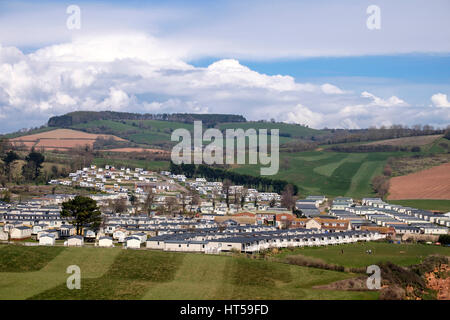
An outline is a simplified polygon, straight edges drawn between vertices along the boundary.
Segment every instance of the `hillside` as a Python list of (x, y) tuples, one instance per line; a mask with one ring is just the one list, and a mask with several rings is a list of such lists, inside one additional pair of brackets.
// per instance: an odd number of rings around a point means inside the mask
[(10, 139), (9, 141), (16, 147), (23, 147), (26, 149), (34, 148), (38, 150), (58, 150), (62, 151), (79, 147), (83, 147), (87, 145), (93, 147), (94, 143), (99, 139), (110, 140), (125, 142), (125, 140), (114, 135), (100, 134), (91, 134), (80, 131), (67, 129), (54, 129), (56, 130), (47, 131), (40, 133), (32, 134)]
[[(390, 164), (393, 170), (392, 176), (401, 175), (400, 171), (404, 172), (418, 171), (433, 165), (432, 158), (444, 157), (450, 146), (448, 141), (439, 130), (387, 129), (336, 130), (332, 129), (318, 130), (295, 124), (260, 121), (248, 121), (242, 117), (233, 115), (169, 114), (158, 115), (111, 112), (74, 112), (58, 117), (54, 117), (49, 120), (50, 127), (44, 127), (27, 132), (22, 132), (6, 135), (15, 145), (23, 143), (26, 147), (46, 147), (46, 158), (57, 162), (59, 158), (65, 158), (61, 153), (55, 156), (49, 152), (53, 150), (62, 151), (80, 144), (87, 144), (94, 147), (93, 163), (99, 165), (107, 164), (140, 167), (152, 170), (164, 170), (168, 168), (169, 152), (176, 143), (171, 141), (171, 133), (180, 127), (193, 132), (193, 119), (204, 120), (203, 129), (214, 127), (223, 132), (227, 129), (279, 129), (280, 137), (280, 168), (278, 174), (271, 178), (280, 179), (293, 183), (299, 188), (300, 195), (323, 194), (331, 197), (338, 196), (350, 196), (356, 198), (375, 196), (371, 184), (372, 178), (382, 174), (386, 165)], [(260, 176), (259, 165), (234, 165), (228, 169), (238, 172)], [(71, 160), (66, 158), (63, 164), (68, 165)], [(52, 127), (59, 123), (64, 127)], [(66, 123), (64, 121), (68, 116), (71, 120)], [(399, 137), (387, 140), (386, 137)], [(420, 149), (412, 150), (413, 146)]]
[[(66, 300), (93, 299), (97, 300), (110, 299), (186, 299), (190, 300), (215, 299), (233, 300), (264, 299), (306, 300), (310, 299), (365, 300), (378, 298), (379, 292), (366, 290), (354, 291), (327, 289), (325, 285), (348, 279), (350, 281), (362, 275), (349, 272), (354, 268), (365, 269), (366, 266), (389, 261), (402, 266), (409, 266), (422, 262), (426, 257), (437, 254), (447, 256), (450, 249), (444, 247), (415, 244), (405, 244), (399, 245), (382, 242), (369, 242), (326, 247), (288, 249), (278, 250), (267, 254), (264, 259), (250, 259), (243, 254), (233, 255), (212, 255), (144, 250), (125, 250), (119, 247), (111, 248), (87, 247), (35, 247), (16, 245), (0, 245), (0, 299)], [(340, 272), (296, 265), (289, 262), (289, 257), (314, 257), (315, 261), (342, 267)], [(66, 285), (67, 275), (65, 271), (68, 265), (78, 265), (81, 270), (81, 290), (68, 290)], [(372, 256), (365, 253), (369, 249), (373, 251)]]
[[(239, 257), (149, 251), (145, 250), (125, 250), (118, 248), (86, 248), (0, 246), (0, 299), (190, 299), (349, 299), (377, 299), (377, 292), (359, 292), (318, 290), (311, 287), (353, 277), (352, 273), (330, 271)], [(81, 290), (67, 290), (66, 281), (68, 276), (65, 272), (67, 266), (73, 264), (79, 266), (82, 271)]]
[(200, 120), (209, 125), (213, 125), (222, 122), (245, 122), (246, 120), (243, 116), (239, 115), (223, 114), (198, 114), (184, 113), (162, 114), (150, 114), (128, 113), (124, 112), (102, 111), (98, 112), (92, 111), (76, 111), (60, 116), (55, 116), (49, 119), (48, 124), (49, 127), (68, 127), (83, 123), (89, 122), (95, 120), (158, 120), (191, 123), (196, 120)]

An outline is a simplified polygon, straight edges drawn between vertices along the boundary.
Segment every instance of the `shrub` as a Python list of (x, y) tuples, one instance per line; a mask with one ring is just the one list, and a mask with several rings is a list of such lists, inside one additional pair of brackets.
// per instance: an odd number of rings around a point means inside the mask
[(439, 236), (439, 240), (438, 240), (441, 244), (446, 245), (450, 244), (450, 235), (446, 234), (448, 235), (441, 235)]

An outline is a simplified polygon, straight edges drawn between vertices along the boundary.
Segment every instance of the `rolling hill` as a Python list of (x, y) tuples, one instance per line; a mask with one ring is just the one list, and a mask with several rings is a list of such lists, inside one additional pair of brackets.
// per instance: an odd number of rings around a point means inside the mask
[(113, 135), (103, 134), (91, 134), (80, 131), (68, 129), (56, 129), (54, 130), (13, 138), (9, 140), (15, 147), (24, 147), (27, 149), (36, 148), (34, 149), (55, 150), (66, 150), (78, 147), (83, 147), (87, 145), (93, 147), (96, 140), (100, 138), (106, 140), (111, 139), (115, 141), (120, 141), (124, 142), (126, 140)]
[[(92, 145), (96, 142), (95, 150), (108, 152), (97, 152), (93, 160), (94, 164), (101, 165), (108, 164), (141, 167), (152, 170), (163, 170), (168, 168), (168, 153), (176, 142), (171, 142), (171, 133), (181, 127), (193, 133), (193, 120), (203, 120), (203, 129), (214, 127), (223, 132), (227, 129), (279, 129), (280, 137), (280, 170), (273, 178), (287, 181), (297, 185), (302, 196), (314, 194), (324, 194), (331, 197), (338, 196), (350, 196), (356, 198), (376, 195), (372, 192), (371, 182), (374, 177), (383, 173), (383, 169), (390, 158), (401, 159), (407, 167), (414, 158), (414, 170), (420, 170), (420, 166), (432, 162), (427, 160), (430, 155), (448, 153), (450, 144), (442, 135), (442, 130), (418, 132), (411, 129), (389, 132), (385, 129), (377, 131), (373, 129), (352, 130), (330, 129), (318, 130), (295, 124), (260, 121), (247, 121), (244, 117), (233, 115), (203, 115), (189, 114), (159, 115), (107, 112), (75, 112), (49, 119), (49, 126), (26, 132), (22, 132), (6, 135), (15, 144), (22, 143), (26, 146), (46, 147), (46, 153), (52, 150), (64, 150), (82, 143)], [(234, 165), (229, 168), (235, 172), (256, 175), (260, 174), (259, 165)], [(392, 149), (358, 149), (357, 146), (372, 147), (388, 146)], [(159, 157), (138, 156), (140, 151), (149, 151)], [(420, 147), (420, 151), (411, 152), (412, 146)], [(401, 137), (392, 139), (385, 138), (396, 135)], [(376, 141), (369, 140), (371, 133)], [(98, 137), (105, 141), (99, 143)], [(50, 154), (46, 154), (51, 158), (55, 158)]]

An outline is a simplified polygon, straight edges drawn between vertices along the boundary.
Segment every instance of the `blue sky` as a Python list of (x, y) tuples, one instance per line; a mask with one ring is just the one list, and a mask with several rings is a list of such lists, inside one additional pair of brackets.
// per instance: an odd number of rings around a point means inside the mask
[[(450, 18), (450, 2), (446, 0), (409, 0), (387, 1), (345, 0), (295, 1), (291, 0), (269, 1), (238, 1), (70, 1), (0, 1), (0, 123), (3, 132), (43, 124), (49, 116), (70, 111), (102, 108), (138, 112), (208, 112), (241, 113), (250, 119), (273, 117), (281, 121), (302, 123), (314, 127), (332, 127), (359, 128), (400, 123), (407, 125), (419, 123), (444, 127), (450, 123)], [(65, 8), (72, 4), (78, 5), (81, 11), (81, 30), (69, 30), (66, 26), (68, 15)], [(380, 8), (381, 26), (380, 30), (368, 30), (366, 23), (368, 18), (367, 7), (374, 4)]]

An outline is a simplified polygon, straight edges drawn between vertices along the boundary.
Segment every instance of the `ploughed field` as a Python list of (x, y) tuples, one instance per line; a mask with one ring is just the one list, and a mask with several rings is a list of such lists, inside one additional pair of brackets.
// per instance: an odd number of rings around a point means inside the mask
[[(406, 265), (418, 262), (422, 257), (436, 253), (448, 255), (449, 248), (420, 245), (408, 245), (410, 249), (387, 243), (361, 243), (349, 245), (292, 251), (288, 250), (275, 259), (281, 262), (252, 259), (240, 256), (210, 255), (187, 253), (175, 253), (144, 250), (125, 250), (121, 248), (105, 248), (29, 247), (17, 245), (0, 245), (0, 299), (377, 299), (379, 293), (371, 291), (345, 291), (318, 289), (312, 287), (333, 283), (337, 281), (355, 277), (353, 273), (332, 271), (283, 263), (283, 255), (300, 254), (317, 256), (334, 263), (350, 266), (364, 266), (379, 261), (388, 260)], [(69, 265), (78, 265), (81, 271), (81, 290), (69, 290), (66, 285), (66, 280), (70, 275), (65, 272)], [(369, 247), (376, 253), (369, 257), (365, 252)], [(345, 255), (340, 255), (342, 248)]]
[(16, 146), (20, 146), (23, 145), (30, 149), (33, 147), (37, 149), (54, 150), (66, 150), (78, 147), (83, 147), (87, 145), (92, 147), (95, 141), (100, 138), (105, 139), (112, 139), (118, 141), (126, 141), (123, 139), (112, 135), (102, 134), (92, 134), (70, 129), (58, 129), (9, 139), (11, 143)]
[(450, 199), (450, 162), (439, 166), (434, 167), (414, 173), (403, 176), (395, 177), (390, 180), (389, 194), (388, 199), (392, 200), (407, 199)]

